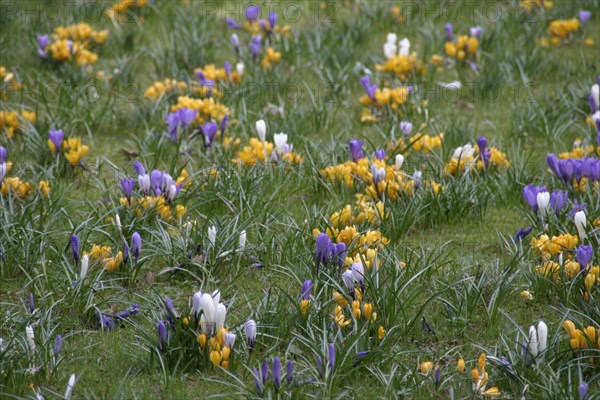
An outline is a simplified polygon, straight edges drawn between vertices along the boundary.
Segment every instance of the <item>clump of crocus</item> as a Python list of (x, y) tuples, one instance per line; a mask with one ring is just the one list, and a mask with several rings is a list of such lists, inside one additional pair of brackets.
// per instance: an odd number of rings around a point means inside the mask
[(477, 53), (478, 51), (483, 30), (481, 26), (472, 27), (470, 30), (469, 35), (464, 34), (458, 35), (454, 35), (452, 25), (447, 23), (445, 27), (446, 40), (444, 46), (444, 50), (447, 56), (455, 62), (470, 65), (473, 69), (477, 70), (478, 68), (475, 63), (478, 57)]
[(37, 40), (38, 48), (37, 52), (39, 57), (46, 60), (52, 60), (56, 63), (62, 63), (69, 62), (73, 60), (79, 65), (95, 64), (98, 59), (97, 49), (104, 44), (108, 36), (108, 30), (96, 31), (89, 25), (84, 23), (80, 23), (64, 27), (62, 26), (57, 27), (52, 35), (38, 35)]
[(540, 321), (535, 325), (530, 326), (527, 339), (524, 341), (523, 348), (523, 352), (527, 366), (531, 365), (531, 356), (536, 362), (544, 359), (547, 346), (548, 328), (544, 321)]
[(302, 315), (305, 317), (309, 314), (308, 313), (310, 306), (310, 299), (312, 292), (312, 281), (310, 280), (306, 280), (303, 284), (302, 289), (300, 305), (300, 310)]

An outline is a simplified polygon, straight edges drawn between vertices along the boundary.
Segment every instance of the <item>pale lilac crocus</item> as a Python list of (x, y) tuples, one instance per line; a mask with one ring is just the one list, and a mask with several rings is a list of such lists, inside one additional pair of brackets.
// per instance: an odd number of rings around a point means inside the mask
[(235, 50), (239, 53), (240, 43), (239, 38), (237, 34), (233, 33), (231, 36), (231, 41), (233, 45)]
[(411, 134), (413, 128), (413, 124), (411, 122), (407, 121), (401, 121), (400, 125), (400, 129), (402, 132), (405, 139)]
[(58, 358), (59, 354), (62, 344), (62, 337), (59, 333), (55, 339), (55, 343), (53, 348), (54, 364), (56, 365), (58, 362)]
[(150, 178), (146, 173), (146, 171), (142, 163), (136, 160), (133, 164), (134, 169), (138, 175), (138, 185), (139, 185), (142, 192), (147, 193), (150, 189)]
[(55, 149), (55, 154), (56, 154), (60, 153), (62, 146), (62, 145), (64, 138), (64, 132), (61, 130), (57, 130), (51, 129), (53, 130), (50, 130), (48, 135), (49, 139), (52, 143)]
[(46, 35), (38, 35), (37, 38), (38, 50), (38, 54), (41, 58), (46, 59), (47, 57), (47, 48), (50, 42), (50, 38), (49, 35), (45, 34)]
[(250, 319), (245, 324), (245, 332), (248, 344), (249, 349), (252, 350), (254, 346), (257, 334), (257, 324), (254, 320)]
[(362, 140), (350, 140), (349, 145), (350, 152), (353, 160), (354, 162), (358, 162), (360, 159), (364, 158), (364, 154), (362, 148), (363, 144)]
[(470, 36), (478, 39), (480, 38), (482, 33), (483, 33), (483, 29), (480, 25), (473, 27), (470, 28)]

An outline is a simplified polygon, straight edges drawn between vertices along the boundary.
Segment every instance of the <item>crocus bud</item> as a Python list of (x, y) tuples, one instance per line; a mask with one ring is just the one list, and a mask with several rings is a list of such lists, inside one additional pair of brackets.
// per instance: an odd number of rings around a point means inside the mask
[(375, 153), (375, 157), (379, 160), (384, 160), (385, 158), (385, 149), (377, 149)]
[(578, 16), (580, 20), (582, 25), (585, 25), (589, 20), (591, 16), (591, 12), (586, 10), (581, 10), (578, 12)]
[(245, 230), (244, 230), (240, 233), (239, 240), (239, 247), (240, 251), (243, 251), (245, 247), (247, 238), (247, 235)]
[(267, 381), (269, 374), (269, 364), (267, 360), (264, 360), (262, 364), (261, 371), (261, 375), (263, 385)]
[(248, 320), (245, 324), (245, 332), (248, 343), (249, 349), (253, 349), (257, 334), (257, 325), (255, 321), (251, 319), (252, 320)]
[(586, 396), (588, 392), (589, 388), (588, 384), (586, 382), (582, 381), (579, 386), (578, 388), (578, 392), (580, 399), (584, 399)]
[(528, 345), (528, 349), (530, 353), (533, 357), (536, 357), (538, 353), (538, 339), (536, 327), (532, 326), (529, 328)]
[(579, 245), (576, 251), (576, 258), (579, 265), (581, 271), (585, 271), (588, 264), (590, 264), (594, 254), (593, 247), (589, 245)]
[(402, 154), (398, 154), (395, 158), (395, 167), (398, 171), (399, 170), (401, 169), (404, 162), (405, 158)]
[(205, 138), (205, 143), (207, 147), (210, 147), (212, 144), (216, 135), (218, 128), (217, 124), (214, 122), (210, 121), (200, 126)]
[(73, 390), (76, 383), (76, 375), (74, 374), (72, 374), (69, 379), (65, 393), (64, 398), (65, 400), (69, 400), (71, 399)]
[(238, 35), (235, 33), (234, 32), (231, 36), (231, 41), (236, 51), (239, 51), (240, 44)]
[(75, 234), (74, 233), (71, 237), (71, 241), (72, 255), (76, 266), (78, 265), (79, 261), (79, 250), (80, 252), (79, 245), (79, 240), (77, 235)]
[(8, 167), (6, 162), (1, 162), (0, 165), (0, 184), (1, 184), (8, 171)]
[(544, 321), (540, 320), (538, 323), (536, 328), (538, 341), (538, 349), (540, 354), (544, 353), (547, 347), (548, 328)]
[(288, 135), (284, 133), (278, 133), (280, 134), (275, 134), (274, 133), (273, 138), (277, 153), (280, 156), (284, 154), (288, 139)]
[(224, 335), (225, 345), (230, 348), (233, 348), (237, 336), (233, 333), (229, 332)]
[(364, 286), (364, 268), (362, 263), (360, 262), (355, 262), (357, 263), (353, 263), (351, 269), (354, 281), (358, 282), (361, 286), (361, 287)]
[(547, 209), (550, 201), (550, 195), (546, 190), (545, 192), (541, 192), (537, 194), (537, 198), (536, 198), (538, 209), (538, 211), (540, 218), (544, 218)]
[(236, 65), (236, 70), (239, 75), (242, 76), (244, 73), (245, 66), (244, 66), (243, 62), (238, 62)]
[(359, 162), (357, 161), (365, 157), (362, 149), (363, 144), (362, 140), (350, 140), (349, 145), (351, 155), (354, 162)]
[(407, 56), (409, 55), (410, 47), (410, 42), (406, 37), (399, 42), (400, 47), (399, 50), (399, 55), (403, 56)]
[(388, 42), (384, 43), (383, 48), (384, 55), (386, 59), (390, 59), (396, 56), (397, 54), (397, 47), (395, 43), (396, 42), (389, 43), (391, 42)]
[(290, 383), (291, 385), (293, 378), (293, 364), (292, 360), (288, 360), (287, 362), (286, 369), (286, 379), (289, 385)]
[(342, 275), (342, 279), (345, 284), (347, 288), (349, 293), (353, 293), (354, 291), (354, 279), (353, 275), (352, 270), (348, 269)]
[(54, 361), (55, 366), (58, 362), (58, 356), (61, 348), (62, 342), (62, 337), (59, 333), (59, 335), (57, 335), (53, 349)]
[[(203, 311), (203, 314), (206, 319), (206, 323), (214, 323), (215, 317), (215, 313), (216, 311), (212, 296), (208, 293), (204, 293), (201, 298), (201, 307)], [(212, 327), (208, 327), (206, 330), (212, 331)], [(213, 333), (211, 332), (207, 332), (208, 334)]]
[(219, 329), (224, 327), (224, 323), (226, 318), (226, 308), (224, 304), (221, 303), (220, 302), (216, 308), (215, 317), (216, 328)]
[(281, 382), (281, 362), (279, 357), (274, 357), (272, 367), (272, 371), (275, 388), (278, 390), (280, 386)]
[(135, 180), (126, 178), (121, 181), (121, 184), (124, 195), (129, 203), (131, 203), (131, 195), (134, 189), (135, 185)]
[(127, 242), (126, 241), (124, 245), (123, 256), (123, 264), (127, 264), (129, 258), (130, 248)]
[(115, 224), (117, 228), (119, 231), (120, 232), (122, 231), (122, 227), (120, 217), (117, 213), (115, 216)]
[(0, 146), (0, 164), (5, 163), (7, 159), (7, 153), (8, 155), (6, 148), (5, 148), (2, 146)]
[(385, 43), (395, 44), (397, 41), (397, 34), (393, 33), (388, 33), (386, 38), (387, 42)]
[(453, 41), (454, 38), (453, 33), (453, 29), (452, 24), (449, 23), (445, 25), (446, 42), (447, 41)]
[(260, 8), (256, 5), (250, 5), (246, 10), (246, 16), (248, 20), (252, 22), (256, 21), (260, 14)]
[(312, 292), (312, 281), (310, 280), (306, 280), (303, 284), (302, 288), (302, 292), (301, 297), (303, 300), (309, 300)]
[(208, 228), (208, 236), (210, 243), (214, 246), (216, 242), (216, 227), (214, 226), (212, 226)]
[(266, 125), (265, 121), (261, 119), (261, 120), (256, 121), (255, 127), (256, 125), (257, 134), (261, 142), (264, 142), (266, 137)]
[(329, 361), (328, 366), (330, 371), (334, 371), (333, 370), (335, 366), (336, 358), (336, 352), (335, 345), (332, 343), (330, 343), (328, 347), (328, 351)]
[(168, 343), (167, 330), (166, 326), (163, 321), (159, 321), (157, 328), (158, 334), (161, 341), (161, 343), (167, 344)]
[(34, 297), (32, 293), (30, 293), (29, 298), (29, 308), (31, 313), (33, 313), (35, 310)]
[(582, 244), (586, 237), (585, 227), (586, 229), (586, 215), (584, 211), (579, 211), (577, 212), (576, 212), (573, 218), (574, 218), (574, 222), (578, 232), (579, 238)]
[(257, 392), (258, 396), (262, 394), (262, 381), (260, 377), (260, 373), (258, 369), (255, 366), (253, 369), (253, 378), (254, 382)]
[(30, 351), (33, 352), (35, 351), (35, 336), (34, 331), (32, 326), (26, 326), (26, 338)]
[(203, 292), (199, 291), (193, 295), (192, 304), (192, 310), (196, 318), (197, 318), (200, 313), (202, 309), (201, 301), (202, 297), (202, 293)]
[(89, 256), (86, 254), (84, 254), (81, 260), (80, 280), (81, 281), (83, 281), (87, 275), (89, 263)]
[(592, 110), (592, 114), (599, 110), (600, 108), (600, 85), (598, 84), (593, 84), (591, 88), (591, 97), (593, 100), (595, 104), (595, 110)]
[(141, 248), (142, 242), (141, 236), (138, 232), (134, 232), (131, 239), (133, 255), (134, 255), (135, 263), (137, 264)]

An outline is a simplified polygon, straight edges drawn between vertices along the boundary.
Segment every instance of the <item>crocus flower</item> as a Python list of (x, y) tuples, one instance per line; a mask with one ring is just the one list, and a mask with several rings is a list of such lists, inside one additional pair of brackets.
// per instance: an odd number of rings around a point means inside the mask
[(261, 119), (261, 120), (256, 121), (255, 125), (258, 137), (261, 142), (264, 142), (266, 138), (266, 125), (265, 121)]
[(564, 191), (555, 191), (551, 194), (550, 199), (550, 204), (551, 206), (555, 211), (557, 217), (559, 216), (562, 209), (568, 200), (568, 192)]
[(538, 353), (539, 348), (538, 345), (538, 337), (536, 328), (532, 325), (529, 329), (528, 338), (528, 350), (530, 354), (534, 357), (536, 357)]
[(406, 37), (399, 42), (399, 55), (402, 56), (407, 56), (409, 55), (410, 47), (410, 42)]
[(581, 271), (584, 271), (592, 259), (594, 252), (593, 247), (589, 245), (579, 245), (576, 251), (576, 258), (579, 265)]
[(162, 343), (167, 344), (168, 344), (167, 328), (163, 321), (159, 321), (157, 328), (158, 333), (161, 343), (162, 347)]
[(127, 264), (127, 262), (129, 258), (130, 248), (127, 242), (124, 243), (123, 258), (123, 264)]
[(309, 300), (312, 293), (312, 281), (310, 280), (306, 280), (303, 284), (302, 288), (302, 292), (301, 296), (302, 300)]
[(285, 153), (287, 148), (288, 135), (284, 133), (280, 133), (278, 134), (274, 134), (273, 137), (273, 141), (275, 145), (277, 154), (281, 156)]
[(589, 388), (588, 384), (586, 382), (582, 381), (579, 386), (578, 388), (578, 392), (579, 396), (581, 399), (585, 398), (588, 392)]
[(137, 264), (141, 248), (142, 242), (141, 236), (138, 232), (134, 232), (131, 239), (133, 255), (135, 260), (135, 264)]
[(375, 95), (376, 91), (378, 88), (377, 84), (375, 84), (370, 82), (370, 78), (367, 74), (360, 79), (361, 84), (363, 87), (368, 97), (370, 98), (374, 101), (376, 100)]
[(332, 253), (332, 257), (337, 263), (340, 268), (344, 266), (346, 255), (346, 244), (342, 242), (341, 242), (334, 245), (334, 249)]
[(214, 246), (216, 242), (216, 233), (217, 231), (215, 226), (212, 226), (208, 228), (208, 237), (210, 242), (212, 246)]
[(274, 357), (272, 367), (272, 371), (275, 388), (278, 390), (280, 386), (281, 382), (281, 362), (279, 357)]
[(227, 347), (232, 348), (234, 346), (237, 335), (233, 333), (229, 332), (225, 334), (224, 333), (225, 344)]
[(318, 235), (316, 242), (316, 248), (315, 255), (318, 263), (321, 264), (326, 265), (329, 261), (331, 255), (330, 246), (332, 244), (331, 240), (327, 234), (322, 233)]
[(2, 146), (0, 146), (0, 164), (6, 162), (7, 158), (7, 153), (8, 155), (6, 148), (5, 148)]
[(114, 315), (114, 319), (118, 321), (123, 320), (133, 315), (135, 315), (139, 313), (139, 305), (137, 304), (133, 304), (132, 307), (119, 312)]
[(259, 371), (255, 366), (253, 369), (253, 378), (256, 389), (258, 394), (261, 395), (262, 393), (262, 384)]
[(437, 366), (435, 374), (435, 384), (436, 386), (439, 385), (441, 377), (441, 370), (439, 366)]
[(81, 263), (80, 278), (79, 276), (80, 281), (83, 281), (87, 275), (89, 263), (89, 256), (86, 254), (85, 253), (81, 259)]
[(579, 238), (582, 244), (586, 236), (585, 227), (586, 229), (586, 215), (584, 211), (577, 211), (573, 217), (575, 225), (577, 229)]
[(231, 36), (231, 41), (233, 45), (236, 52), (239, 52), (240, 42), (239, 43), (239, 38), (237, 34), (233, 33)]
[(531, 225), (530, 227), (524, 228), (519, 229), (515, 235), (513, 239), (513, 240), (515, 243), (520, 241), (530, 234), (533, 228)]
[(538, 192), (536, 199), (539, 216), (543, 219), (546, 213), (546, 211), (550, 203), (550, 194), (546, 191), (540, 191), (542, 192)]
[(385, 158), (385, 149), (377, 149), (375, 153), (375, 157), (379, 160), (384, 160)]
[(354, 296), (354, 277), (351, 269), (347, 269), (342, 275), (342, 279), (345, 284), (347, 288), (349, 293)]
[(2, 182), (7, 173), (8, 169), (6, 162), (0, 162), (0, 186)]
[(473, 27), (470, 28), (470, 36), (474, 37), (479, 39), (483, 31), (483, 29), (480, 25)]
[(236, 70), (237, 72), (241, 77), (244, 73), (244, 67), (245, 69), (243, 62), (238, 62), (236, 65)]
[(532, 209), (535, 214), (538, 210), (538, 204), (537, 200), (538, 194), (543, 192), (547, 192), (546, 187), (537, 187), (531, 184), (526, 186), (522, 190), (522, 194), (524, 199), (527, 203)]
[(245, 249), (246, 242), (247, 238), (247, 234), (245, 230), (244, 230), (240, 233), (239, 240), (239, 250), (242, 251)]
[(74, 374), (72, 374), (69, 379), (65, 393), (64, 398), (65, 400), (69, 400), (71, 399), (73, 390), (76, 383), (76, 375)]
[(31, 313), (33, 313), (35, 310), (34, 297), (32, 293), (30, 293), (29, 298), (29, 308)]
[(122, 178), (121, 184), (124, 195), (129, 203), (131, 203), (131, 195), (134, 189), (135, 185), (135, 180), (127, 178), (123, 179)]
[(589, 20), (591, 16), (591, 12), (586, 10), (581, 10), (578, 12), (578, 16), (583, 26), (584, 25), (589, 21)]
[(274, 11), (270, 11), (268, 17), (270, 28), (272, 30), (274, 29), (277, 23), (277, 15)]
[(233, 18), (227, 17), (226, 19), (226, 23), (228, 27), (229, 28), (234, 29), (238, 29), (241, 27)]
[(267, 360), (264, 360), (262, 364), (261, 371), (261, 375), (262, 383), (264, 384), (268, 378), (269, 374), (269, 364)]
[(226, 318), (226, 307), (223, 303), (219, 303), (216, 308), (215, 311), (215, 320), (216, 328), (219, 329), (224, 327), (224, 323)]
[(413, 128), (413, 124), (411, 122), (407, 121), (401, 121), (400, 125), (400, 129), (402, 132), (404, 136), (404, 138), (407, 138), (410, 134), (411, 133)]
[(38, 35), (37, 37), (38, 51), (38, 55), (42, 58), (47, 58), (47, 48), (50, 42), (50, 38), (49, 35), (45, 34), (46, 35)]
[(249, 21), (254, 22), (256, 21), (260, 14), (260, 8), (256, 5), (250, 5), (246, 10), (246, 17), (247, 17)]
[(262, 37), (259, 35), (253, 35), (249, 44), (250, 49), (252, 54), (255, 59), (257, 58), (259, 53), (260, 54)]
[(74, 233), (71, 237), (71, 244), (72, 254), (76, 267), (79, 263), (79, 258), (80, 254), (79, 241), (78, 236)]
[(248, 343), (250, 350), (252, 350), (254, 346), (257, 334), (257, 325), (255, 321), (251, 319), (252, 320), (248, 320), (245, 324), (245, 332)]
[(317, 371), (320, 376), (322, 377), (323, 376), (322, 365), (322, 359), (320, 355), (317, 355), (316, 360)]
[(362, 148), (363, 144), (362, 140), (350, 140), (349, 145), (351, 155), (354, 162), (358, 162), (360, 159), (364, 158), (364, 154)]
[(216, 135), (218, 128), (217, 124), (214, 122), (210, 121), (200, 126), (202, 130), (202, 131), (205, 138), (205, 143), (207, 147), (210, 147), (212, 144)]
[(53, 129), (49, 131), (48, 145), (51, 150), (54, 154), (58, 154), (61, 151), (62, 145), (64, 138), (64, 132), (61, 130), (55, 130)]
[(395, 167), (398, 171), (399, 170), (401, 169), (404, 162), (405, 158), (402, 154), (398, 154), (395, 158)]
[(30, 351), (33, 352), (35, 351), (35, 336), (34, 331), (32, 326), (28, 325), (27, 327), (26, 325), (26, 338)]
[(166, 316), (167, 318), (171, 324), (172, 325), (174, 325), (174, 318), (177, 318), (177, 314), (172, 301), (169, 297), (165, 297)]
[(444, 30), (445, 28), (446, 41), (453, 41), (454, 38), (453, 33), (453, 28), (451, 23), (449, 23), (445, 25)]
[(286, 366), (286, 379), (289, 385), (291, 383), (293, 379), (293, 364), (292, 360), (288, 360)]
[(192, 311), (197, 320), (197, 318), (202, 310), (201, 303), (202, 294), (203, 295), (201, 291), (197, 291), (193, 296), (192, 301)]
[(55, 339), (55, 343), (53, 348), (54, 362), (55, 366), (58, 362), (58, 358), (62, 343), (62, 337), (59, 333)]
[(184, 107), (180, 109), (169, 114), (165, 116), (165, 120), (168, 125), (168, 129), (170, 136), (171, 140), (174, 141), (177, 139), (177, 132), (178, 128), (184, 129), (191, 124), (194, 120), (197, 114), (197, 110), (186, 108)]
[(163, 172), (159, 170), (153, 170), (151, 173), (150, 178), (151, 186), (154, 191), (156, 197), (162, 194), (162, 189)]
[(333, 370), (335, 366), (336, 358), (336, 352), (335, 345), (332, 343), (330, 343), (328, 347), (328, 351), (329, 361), (328, 366), (330, 371), (334, 371)]
[(141, 190), (145, 193), (147, 193), (150, 189), (150, 178), (146, 173), (146, 171), (142, 163), (136, 160), (133, 164), (134, 169), (138, 175), (138, 183), (140, 187)]

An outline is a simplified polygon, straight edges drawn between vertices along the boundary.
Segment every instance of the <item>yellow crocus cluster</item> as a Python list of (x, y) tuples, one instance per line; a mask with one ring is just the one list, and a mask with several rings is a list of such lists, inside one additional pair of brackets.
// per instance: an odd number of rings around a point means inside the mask
[(88, 254), (91, 259), (95, 261), (100, 263), (104, 269), (111, 273), (115, 271), (123, 262), (123, 255), (122, 251), (118, 251), (115, 256), (111, 256), (112, 252), (110, 246), (101, 246), (95, 244), (89, 253), (83, 253)]
[(241, 83), (242, 76), (236, 71), (231, 71), (228, 79), (227, 74), (224, 68), (218, 68), (213, 64), (208, 64), (206, 66), (194, 69), (195, 74), (201, 72), (206, 79), (215, 81), (216, 82), (223, 82), (232, 81), (237, 83)]
[(47, 49), (41, 49), (48, 52), (54, 61), (59, 62), (65, 62), (74, 59), (78, 65), (96, 64), (99, 55), (92, 51), (93, 46), (100, 46), (104, 44), (108, 36), (108, 30), (96, 31), (90, 25), (83, 23), (77, 23), (66, 27), (60, 26), (56, 28), (52, 36), (52, 40)]
[(571, 151), (567, 152), (562, 152), (558, 154), (557, 159), (579, 159), (595, 154), (595, 149), (593, 145), (589, 145), (584, 147), (579, 145), (575, 145)]
[(272, 32), (280, 34), (283, 36), (288, 36), (291, 30), (290, 25), (286, 25), (282, 26), (278, 24), (272, 29), (268, 20), (264, 20), (264, 26), (261, 26), (257, 21), (253, 22), (249, 21), (243, 21), (242, 28), (249, 33), (255, 35), (261, 33), (261, 29), (264, 28), (265, 34), (271, 33)]
[(209, 347), (208, 352), (211, 363), (216, 367), (220, 366), (227, 370), (231, 352), (231, 348), (225, 345), (225, 334), (229, 331), (225, 328), (219, 328), (215, 336), (208, 339), (206, 333), (199, 333), (197, 337), (198, 344), (203, 351), (208, 340)]
[(401, 23), (405, 21), (405, 17), (402, 13), (401, 8), (398, 6), (393, 6), (390, 11), (391, 11), (391, 15), (397, 20), (397, 22)]
[(551, 21), (548, 28), (548, 32), (551, 36), (551, 44), (557, 44), (568, 36), (578, 31), (581, 25), (580, 19), (575, 18), (570, 18), (572, 19), (558, 20)]
[(579, 330), (571, 320), (565, 320), (562, 324), (562, 326), (570, 338), (569, 344), (572, 350), (579, 350), (591, 348), (595, 348), (600, 349), (600, 328), (592, 326), (588, 326)]
[(281, 58), (281, 52), (276, 51), (273, 47), (267, 47), (265, 55), (261, 61), (261, 67), (264, 69), (270, 69), (272, 66), (272, 64), (277, 64), (280, 62)]
[(116, 2), (104, 12), (109, 19), (118, 21), (119, 22), (123, 22), (126, 17), (128, 12), (132, 11), (141, 10), (145, 8), (148, 4), (149, 0), (121, 0)]
[(417, 152), (421, 151), (426, 154), (430, 152), (441, 148), (444, 135), (443, 133), (433, 136), (419, 133), (416, 135), (417, 139), (413, 141), (411, 149)]
[(165, 79), (163, 82), (159, 81), (155, 82), (150, 86), (146, 90), (144, 95), (145, 97), (155, 101), (161, 96), (175, 92), (178, 93), (183, 93), (188, 89), (188, 84), (182, 81), (178, 81), (174, 79)]
[[(274, 149), (274, 144), (268, 141), (261, 142), (259, 139), (253, 137), (249, 139), (249, 145), (243, 147), (243, 149), (237, 153), (237, 158), (233, 160), (234, 163), (248, 166), (252, 166), (261, 163), (265, 163), (269, 160)], [(304, 156), (294, 152), (288, 152), (280, 155), (280, 160), (290, 164), (302, 164), (304, 161)]]
[(471, 374), (474, 392), (480, 394), (485, 397), (496, 397), (500, 395), (499, 387), (492, 387), (486, 390), (485, 388), (488, 382), (489, 376), (485, 369), (486, 365), (486, 357), (485, 353), (481, 353), (478, 359), (477, 363), (477, 367), (472, 369)]
[(545, 233), (538, 238), (532, 238), (531, 245), (534, 250), (541, 254), (544, 259), (549, 260), (552, 256), (563, 252), (566, 250), (572, 250), (578, 245), (578, 236), (569, 234), (563, 234), (550, 238)]
[[(364, 199), (362, 195), (355, 204), (354, 209), (349, 203), (341, 210), (333, 213), (330, 218), (332, 225), (336, 227), (347, 226), (355, 223), (360, 224), (365, 223), (374, 224), (388, 217), (390, 213), (385, 211), (385, 205), (382, 201), (375, 202)], [(358, 215), (353, 214), (357, 211)]]
[(375, 71), (382, 72), (392, 73), (402, 81), (404, 82), (412, 79), (416, 75), (425, 75), (426, 69), (421, 60), (417, 60), (417, 53), (415, 51), (409, 55), (397, 55), (388, 59), (382, 64), (375, 64)]
[(17, 130), (22, 129), (22, 124), (20, 123), (20, 119), (26, 120), (30, 123), (35, 123), (36, 119), (36, 113), (24, 110), (19, 113), (15, 111), (0, 111), (0, 130), (4, 132), (7, 138), (9, 139), (13, 138)]
[(218, 102), (212, 97), (204, 99), (194, 98), (186, 96), (179, 96), (176, 104), (172, 106), (170, 111), (174, 112), (182, 108), (186, 108), (194, 110), (197, 110), (195, 121), (199, 124), (204, 124), (207, 120), (221, 121), (225, 115), (229, 115), (230, 113), (229, 109), (224, 105)]
[(386, 106), (390, 106), (390, 108), (396, 111), (404, 104), (407, 102), (409, 95), (408, 87), (398, 87), (391, 89), (389, 88), (377, 89), (375, 93), (374, 99), (373, 99), (366, 95), (362, 96), (359, 100), (360, 104), (367, 106), (373, 106), (379, 108)]
[(5, 177), (1, 185), (0, 190), (3, 196), (8, 196), (10, 192), (16, 197), (20, 198), (24, 198), (32, 193), (32, 188), (30, 183), (22, 181), (19, 177)]
[[(173, 217), (173, 210), (170, 203), (168, 203), (164, 196), (144, 196), (136, 199), (132, 197), (130, 204), (124, 196), (120, 200), (121, 205), (125, 207), (130, 207), (134, 209), (139, 218), (143, 216), (143, 211), (148, 209), (153, 210), (165, 221), (171, 221)], [(186, 206), (179, 204), (174, 207), (174, 212), (176, 220), (181, 221), (186, 212)]]
[(78, 165), (82, 159), (86, 156), (89, 151), (89, 147), (86, 145), (82, 145), (81, 138), (75, 137), (64, 140), (62, 148), (66, 159), (73, 166)]
[(7, 100), (9, 94), (17, 91), (22, 87), (21, 83), (17, 80), (13, 72), (8, 72), (6, 68), (0, 65), (0, 100)]
[(464, 61), (469, 55), (472, 59), (474, 55), (475, 56), (479, 47), (479, 38), (467, 35), (457, 35), (454, 41), (446, 41), (444, 45), (444, 50), (447, 56), (455, 59), (459, 61)]
[[(333, 292), (332, 299), (334, 301), (335, 305), (332, 315), (334, 322), (338, 327), (343, 328), (351, 324), (353, 316), (355, 321), (359, 321), (362, 317), (367, 323), (372, 323), (376, 321), (377, 313), (375, 312), (372, 304), (363, 301), (363, 295), (360, 289), (356, 288), (354, 290), (354, 297), (353, 299), (336, 291)], [(343, 310), (347, 309), (350, 315), (348, 318)], [(381, 340), (384, 337), (380, 337)]]

